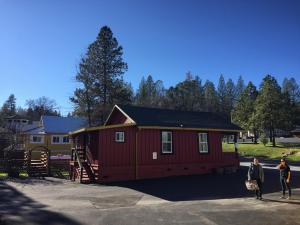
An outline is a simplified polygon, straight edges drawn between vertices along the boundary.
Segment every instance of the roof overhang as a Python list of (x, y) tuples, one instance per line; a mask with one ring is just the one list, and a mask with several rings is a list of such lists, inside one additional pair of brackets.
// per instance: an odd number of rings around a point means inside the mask
[(227, 132), (242, 132), (243, 130), (224, 129), (220, 128), (197, 128), (181, 127), (172, 127), (156, 126), (138, 126), (139, 129), (156, 129), (163, 130), (161, 129), (172, 130), (179, 130), (196, 131), (210, 131)]
[(95, 127), (83, 128), (75, 131), (69, 132), (69, 135), (73, 135), (85, 132), (89, 132), (101, 130), (107, 129), (118, 128), (126, 127), (135, 126), (135, 124), (116, 124), (118, 125), (113, 125), (101, 126)]

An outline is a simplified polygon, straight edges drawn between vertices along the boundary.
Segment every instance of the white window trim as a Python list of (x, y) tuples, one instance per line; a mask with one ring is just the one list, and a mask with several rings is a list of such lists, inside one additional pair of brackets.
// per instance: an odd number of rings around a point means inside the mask
[[(54, 145), (65, 145), (70, 144), (70, 136), (69, 138), (69, 142), (63, 142), (63, 138), (67, 136), (68, 135), (51, 135), (51, 144)], [(55, 137), (59, 137), (59, 142), (53, 142), (53, 138)]]
[[(118, 131), (116, 132), (115, 133), (115, 142), (121, 143), (125, 142), (125, 132), (123, 131)], [(123, 139), (122, 137), (122, 139), (118, 139), (116, 138), (120, 135), (117, 134), (122, 134)]]
[[(162, 154), (172, 154), (173, 152), (173, 135), (172, 131), (161, 131), (161, 150)], [(163, 133), (170, 133), (171, 135), (171, 140), (169, 141), (164, 141), (163, 138)], [(171, 151), (168, 151), (164, 150), (163, 145), (164, 143), (171, 144)]]
[[(44, 144), (44, 136), (42, 135), (30, 135), (30, 143), (33, 144)], [(33, 137), (41, 137), (41, 141), (39, 142), (35, 142), (33, 141)]]
[[(61, 138), (62, 141), (62, 144), (70, 144), (70, 137), (66, 136), (62, 136), (62, 140)], [(66, 137), (68, 137), (68, 142), (64, 142), (63, 138), (64, 139)]]
[[(199, 132), (198, 135), (198, 149), (199, 153), (209, 153), (209, 145), (208, 141), (209, 143), (208, 133), (206, 132)], [(202, 134), (206, 134), (206, 141), (201, 141), (201, 140), (200, 138)], [(201, 150), (200, 147), (201, 145), (205, 144), (206, 144), (207, 148), (206, 150)]]

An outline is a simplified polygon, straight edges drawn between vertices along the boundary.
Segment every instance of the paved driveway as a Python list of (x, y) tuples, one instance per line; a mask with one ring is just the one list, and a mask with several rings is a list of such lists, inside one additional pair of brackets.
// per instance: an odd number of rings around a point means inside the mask
[(45, 180), (33, 179), (6, 181), (0, 183), (0, 224), (48, 224), (52, 225), (61, 224), (89, 224), (121, 225), (134, 224), (138, 225), (147, 224), (171, 224), (236, 225), (245, 224), (278, 225), (289, 224), (293, 225), (300, 224), (300, 188), (300, 174), (296, 170), (293, 174), (294, 200), (279, 200), (280, 192), (278, 173), (270, 165), (265, 169), (266, 179), (264, 189), (265, 193), (263, 201), (255, 200), (253, 194), (245, 190), (244, 183), (247, 168), (243, 166), (238, 173), (225, 175), (208, 175), (173, 177), (160, 179), (114, 183), (107, 185), (84, 185), (53, 178), (46, 178)]

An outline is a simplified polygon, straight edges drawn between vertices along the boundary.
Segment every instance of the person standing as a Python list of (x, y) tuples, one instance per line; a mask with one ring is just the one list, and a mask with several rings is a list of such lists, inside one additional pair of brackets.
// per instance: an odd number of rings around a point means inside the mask
[(279, 198), (285, 198), (285, 194), (287, 188), (288, 191), (288, 195), (289, 195), (287, 199), (291, 199), (291, 188), (290, 184), (291, 180), (291, 173), (290, 168), (286, 162), (286, 160), (285, 159), (281, 159), (281, 161), (279, 165), (278, 164), (277, 169), (279, 169), (280, 173), (280, 181), (282, 189), (282, 196)]
[(256, 158), (254, 158), (253, 161), (249, 167), (248, 172), (248, 180), (254, 180), (257, 182), (258, 188), (255, 192), (256, 196), (257, 199), (262, 200), (263, 185), (264, 179), (264, 173), (263, 168), (259, 162), (260, 161)]

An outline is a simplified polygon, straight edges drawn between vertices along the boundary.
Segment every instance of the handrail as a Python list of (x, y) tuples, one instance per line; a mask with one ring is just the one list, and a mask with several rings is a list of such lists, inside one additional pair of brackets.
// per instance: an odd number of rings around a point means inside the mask
[(72, 148), (72, 151), (76, 152), (75, 153), (75, 159), (78, 163), (80, 170), (80, 184), (82, 182), (83, 168), (82, 161), (81, 163), (80, 158), (78, 152), (76, 148)]
[(95, 180), (95, 172), (92, 166), (91, 160), (90, 157), (91, 152), (88, 146), (86, 148), (86, 158), (85, 156), (88, 165), (89, 165), (90, 170), (91, 168), (92, 175), (92, 179)]

